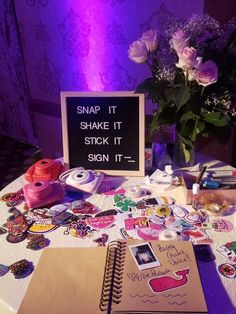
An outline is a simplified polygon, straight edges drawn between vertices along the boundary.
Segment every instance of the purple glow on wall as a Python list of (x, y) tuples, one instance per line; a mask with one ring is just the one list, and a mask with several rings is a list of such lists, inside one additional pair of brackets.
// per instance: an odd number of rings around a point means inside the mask
[(109, 16), (111, 16), (111, 9), (114, 15), (115, 8), (106, 5), (106, 2), (100, 0), (95, 9), (94, 4), (84, 1), (83, 4), (75, 0), (74, 1), (70, 1), (71, 5), (76, 12), (74, 18), (78, 25), (77, 32), (79, 49), (81, 53), (80, 57), (76, 61), (76, 68), (78, 68), (80, 72), (84, 74), (86, 78), (87, 86), (84, 90), (100, 91), (105, 89), (100, 78), (101, 73), (106, 65), (108, 60), (112, 58), (113, 46), (106, 43), (105, 41), (106, 31), (104, 21), (108, 20)]

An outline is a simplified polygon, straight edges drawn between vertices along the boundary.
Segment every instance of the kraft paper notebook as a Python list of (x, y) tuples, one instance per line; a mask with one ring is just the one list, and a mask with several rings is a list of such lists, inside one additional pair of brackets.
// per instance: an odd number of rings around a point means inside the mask
[(114, 313), (208, 313), (193, 249), (191, 242), (183, 241), (151, 241), (147, 242), (136, 240), (121, 240), (112, 242), (107, 247), (79, 248), (50, 248), (44, 249), (20, 307), (18, 314), (42, 314), (54, 314), (77, 313), (81, 314)]

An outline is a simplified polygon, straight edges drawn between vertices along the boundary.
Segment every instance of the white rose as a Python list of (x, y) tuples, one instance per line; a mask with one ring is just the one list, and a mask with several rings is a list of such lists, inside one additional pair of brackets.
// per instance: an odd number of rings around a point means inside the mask
[(194, 68), (197, 64), (198, 63), (197, 58), (197, 50), (192, 47), (185, 47), (183, 48), (177, 52), (178, 56), (179, 56), (179, 60), (176, 66), (186, 71), (187, 71)]
[(156, 50), (157, 46), (157, 32), (153, 30), (149, 30), (149, 31), (143, 33), (143, 34), (140, 40), (144, 43), (145, 43), (146, 47), (147, 47), (148, 51), (152, 52)]
[(147, 61), (148, 57), (148, 51), (146, 46), (145, 43), (139, 40), (138, 40), (136, 41), (135, 41), (129, 46), (128, 55), (131, 60), (137, 63), (143, 63)]

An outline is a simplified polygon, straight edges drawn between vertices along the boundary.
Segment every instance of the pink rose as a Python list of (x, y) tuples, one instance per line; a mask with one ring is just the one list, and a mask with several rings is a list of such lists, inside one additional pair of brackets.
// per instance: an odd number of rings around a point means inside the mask
[(192, 47), (185, 47), (181, 49), (177, 52), (177, 53), (179, 57), (178, 64), (177, 62), (176, 66), (186, 71), (191, 69), (195, 67), (195, 66), (198, 62), (197, 57), (197, 50)]
[(174, 49), (176, 52), (185, 47), (188, 46), (188, 42), (189, 38), (187, 38), (185, 34), (182, 30), (178, 30), (180, 31), (175, 32), (169, 42), (170, 45), (172, 49)]
[(198, 84), (203, 86), (207, 86), (216, 82), (217, 82), (218, 76), (218, 68), (214, 61), (209, 60), (200, 65), (199, 69), (195, 70), (194, 73), (192, 73), (196, 80)]
[(128, 55), (131, 60), (137, 63), (143, 63), (147, 61), (148, 57), (148, 50), (144, 42), (138, 40), (136, 41), (135, 41), (129, 46)]
[(145, 43), (146, 47), (147, 47), (148, 51), (152, 52), (156, 50), (157, 46), (157, 32), (153, 30), (149, 30), (149, 31), (143, 33), (143, 34), (140, 40), (144, 43)]

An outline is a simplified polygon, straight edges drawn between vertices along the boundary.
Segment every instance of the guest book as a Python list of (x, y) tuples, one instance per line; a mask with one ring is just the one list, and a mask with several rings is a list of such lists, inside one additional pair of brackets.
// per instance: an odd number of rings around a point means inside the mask
[(110, 242), (109, 247), (79, 248), (48, 248), (44, 250), (37, 266), (19, 310), (18, 314), (39, 313), (55, 313), (95, 313), (207, 313), (207, 308), (191, 241), (151, 241), (147, 242), (136, 240), (118, 241)]

